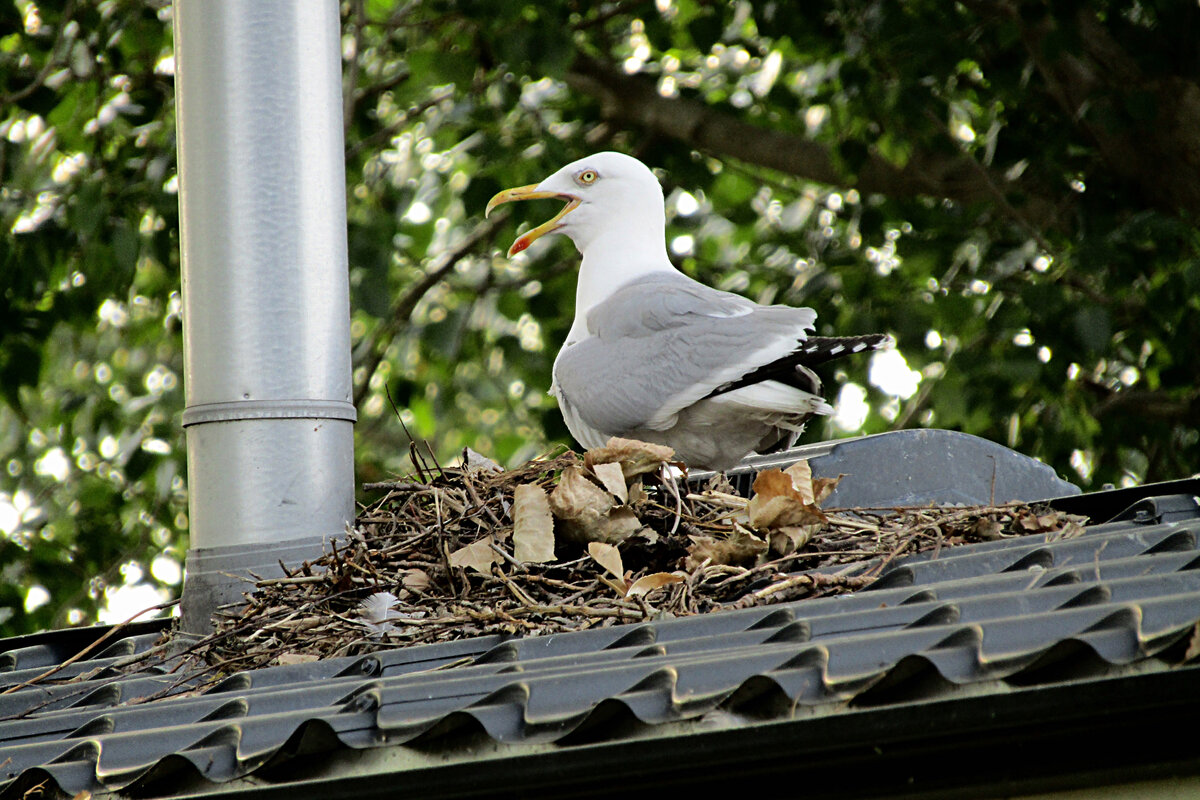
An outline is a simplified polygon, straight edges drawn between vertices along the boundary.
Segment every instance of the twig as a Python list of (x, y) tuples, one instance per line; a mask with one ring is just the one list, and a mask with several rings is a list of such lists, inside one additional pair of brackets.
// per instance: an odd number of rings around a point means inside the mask
[(158, 611), (175, 606), (179, 601), (173, 600), (141, 610), (120, 623), (113, 626), (107, 631), (90, 644), (78, 652), (34, 677), (1, 691), (0, 695), (10, 694), (33, 685), (57, 673), (95, 651), (99, 647), (140, 617), (152, 611)]

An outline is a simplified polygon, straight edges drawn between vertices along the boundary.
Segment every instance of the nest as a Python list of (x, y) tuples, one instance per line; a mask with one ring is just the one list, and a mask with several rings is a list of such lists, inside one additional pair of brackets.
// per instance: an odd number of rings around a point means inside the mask
[(642, 443), (616, 441), (581, 458), (571, 453), (506, 471), (469, 457), (461, 467), (443, 468), (412, 450), (415, 473), (404, 480), (367, 486), (381, 496), (361, 513), (354, 528), (321, 557), (281, 576), (258, 581), (243, 607), (219, 613), (215, 632), (189, 649), (217, 673), (367, 653), (379, 649), (492, 635), (534, 636), (852, 592), (871, 584), (896, 558), (973, 542), (1047, 532), (1066, 537), (1081, 532), (1080, 518), (1026, 504), (945, 508), (825, 509), (820, 506), (838, 481), (813, 478), (804, 463), (759, 474), (750, 500), (735, 494), (722, 477), (696, 487), (665, 466), (670, 452)]

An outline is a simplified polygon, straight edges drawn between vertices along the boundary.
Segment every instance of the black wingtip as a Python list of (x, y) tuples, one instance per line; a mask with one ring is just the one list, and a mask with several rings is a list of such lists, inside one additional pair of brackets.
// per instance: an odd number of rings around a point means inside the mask
[(800, 358), (796, 361), (807, 366), (812, 366), (850, 355), (895, 347), (895, 340), (888, 334), (878, 333), (844, 337), (810, 337), (802, 342), (796, 353)]
[(752, 370), (739, 379), (716, 388), (708, 397), (716, 396), (766, 380), (775, 380), (814, 394), (820, 394), (821, 384), (819, 378), (808, 368), (843, 357), (895, 347), (895, 340), (888, 334), (877, 333), (844, 337), (810, 337), (800, 342), (795, 351), (780, 359)]

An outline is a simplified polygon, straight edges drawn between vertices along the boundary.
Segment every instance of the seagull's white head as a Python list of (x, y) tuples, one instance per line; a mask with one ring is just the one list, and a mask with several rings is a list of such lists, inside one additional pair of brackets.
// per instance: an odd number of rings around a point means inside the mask
[(510, 257), (527, 248), (534, 240), (549, 233), (560, 232), (570, 237), (582, 253), (591, 242), (608, 234), (662, 248), (665, 228), (664, 196), (658, 180), (649, 168), (635, 158), (616, 152), (601, 152), (568, 164), (540, 183), (506, 190), (495, 195), (488, 203), (487, 214), (499, 204), (519, 200), (553, 198), (566, 201), (566, 205), (553, 218), (520, 236), (509, 250)]

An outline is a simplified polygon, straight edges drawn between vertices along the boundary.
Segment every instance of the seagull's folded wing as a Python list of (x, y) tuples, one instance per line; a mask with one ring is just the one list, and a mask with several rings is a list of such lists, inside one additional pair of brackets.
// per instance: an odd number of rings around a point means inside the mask
[(793, 352), (813, 326), (816, 315), (812, 309), (783, 306), (761, 306), (739, 296), (712, 289), (676, 273), (660, 273), (628, 284), (589, 311), (587, 320), (590, 337), (563, 350), (554, 364), (557, 389), (583, 421), (599, 431), (623, 431), (644, 428), (661, 431), (673, 426), (678, 412), (709, 395), (714, 389)]

